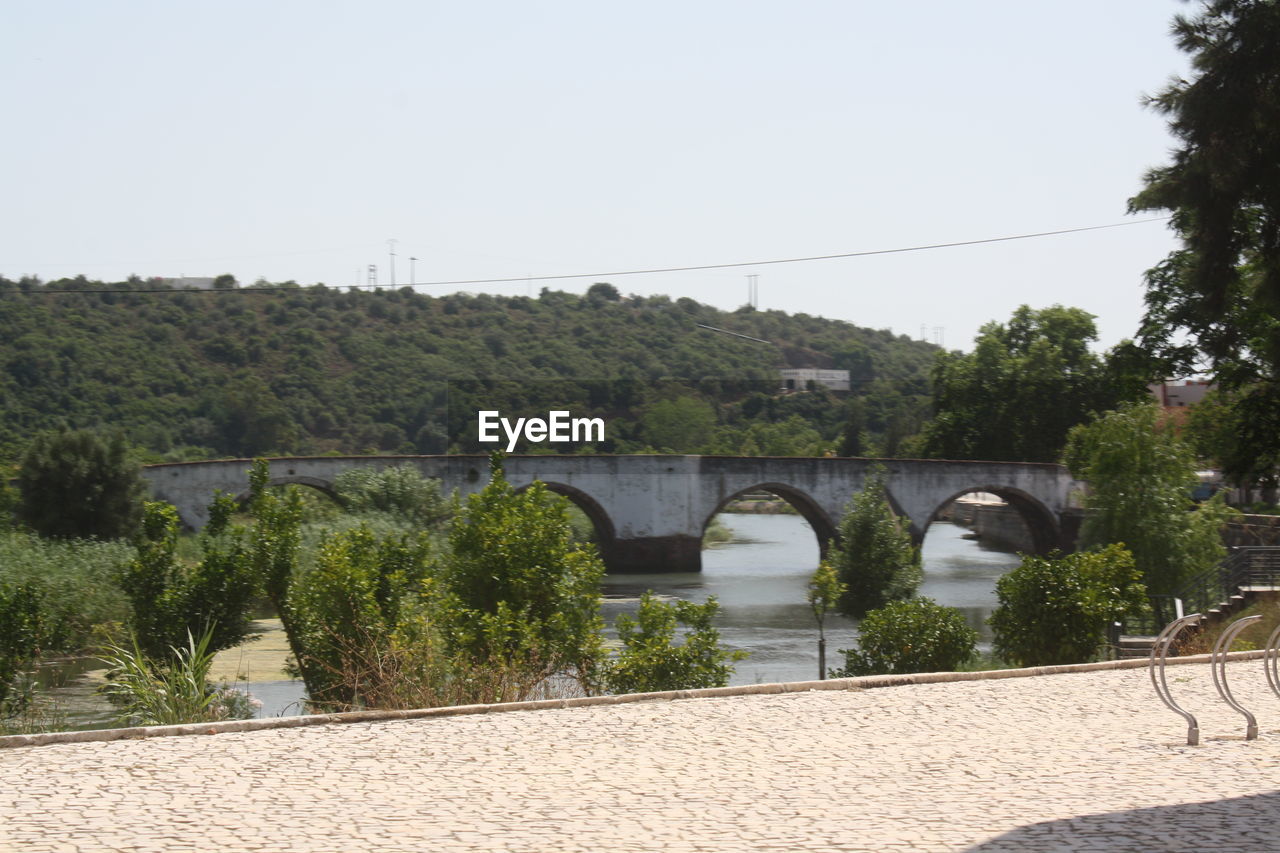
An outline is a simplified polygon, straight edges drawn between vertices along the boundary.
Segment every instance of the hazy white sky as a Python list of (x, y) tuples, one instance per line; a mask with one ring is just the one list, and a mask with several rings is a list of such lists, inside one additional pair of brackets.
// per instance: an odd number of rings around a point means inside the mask
[[(1197, 8), (1174, 0), (915, 0), (911, 2), (699, 0), (634, 4), (586, 2), (131, 2), (9, 0), (0, 9), (0, 273), (9, 277), (233, 275), (343, 286), (365, 281), (370, 263), (389, 284), (388, 238), (397, 238), (396, 284), (407, 284), (413, 255), (417, 282), (668, 267), (875, 250), (1122, 222), (1145, 169), (1164, 162), (1172, 142), (1160, 117), (1140, 107), (1140, 98), (1187, 68), (1167, 34), (1172, 15)], [(606, 278), (625, 293), (684, 295), (730, 310), (746, 302), (746, 274), (759, 273), (760, 307), (817, 314), (931, 339), (939, 326), (949, 347), (967, 349), (978, 327), (1023, 303), (1076, 305), (1096, 314), (1106, 346), (1134, 333), (1141, 311), (1142, 275), (1175, 245), (1163, 222), (1065, 236), (916, 253), (741, 269)], [(423, 289), (537, 294), (539, 282)], [(549, 285), (581, 292), (591, 279)]]

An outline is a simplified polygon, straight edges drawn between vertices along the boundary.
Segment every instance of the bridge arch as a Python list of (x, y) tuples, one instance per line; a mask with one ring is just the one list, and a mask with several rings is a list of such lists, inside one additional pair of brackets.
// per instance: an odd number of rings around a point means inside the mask
[(1015, 510), (1025, 526), (1032, 543), (1032, 554), (1045, 555), (1061, 546), (1061, 529), (1055, 515), (1037, 498), (1019, 489), (1013, 487), (986, 484), (974, 486), (953, 494), (937, 506), (929, 519), (929, 524), (938, 519), (946, 508), (959, 497), (976, 492), (986, 492), (1000, 497), (1011, 508)]
[(836, 526), (821, 506), (812, 496), (797, 488), (786, 484), (774, 482), (763, 482), (743, 488), (722, 499), (702, 521), (699, 531), (700, 538), (710, 523), (728, 504), (746, 494), (764, 491), (779, 497), (796, 510), (807, 522), (817, 538), (820, 558), (825, 558), (830, 542), (837, 537)]
[[(616, 532), (612, 519), (597, 500), (582, 490), (566, 484), (553, 481), (539, 481), (551, 492), (566, 498), (585, 514), (594, 527), (598, 540), (597, 545), (602, 553), (607, 552), (616, 538)], [(515, 492), (522, 492), (531, 487), (531, 483), (516, 488)]]
[[(299, 485), (307, 486), (324, 494), (340, 507), (345, 507), (346, 503), (337, 492), (333, 483), (327, 480), (310, 476), (286, 474), (281, 476), (273, 477), (268, 480), (266, 486)], [(235, 501), (242, 506), (247, 503), (251, 496), (251, 492), (247, 489), (235, 495)]]

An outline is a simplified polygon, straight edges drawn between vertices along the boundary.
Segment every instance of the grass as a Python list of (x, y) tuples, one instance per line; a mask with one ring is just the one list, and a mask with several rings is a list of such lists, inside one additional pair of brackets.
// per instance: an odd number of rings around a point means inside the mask
[(702, 547), (707, 548), (725, 544), (734, 540), (734, 534), (717, 516), (709, 522), (703, 534)]
[(1195, 634), (1179, 644), (1179, 654), (1185, 655), (1210, 653), (1223, 632), (1232, 624), (1242, 618), (1261, 614), (1262, 619), (1243, 630), (1233, 643), (1230, 651), (1244, 651), (1262, 649), (1270, 635), (1280, 623), (1280, 600), (1267, 600), (1255, 603), (1230, 619)]
[(133, 556), (133, 547), (122, 541), (101, 542), (44, 540), (34, 535), (14, 530), (0, 531), (0, 581), (16, 584), (33, 584), (43, 590), (49, 636), (49, 647), (41, 650), (45, 653), (76, 653), (92, 647), (98, 626), (124, 623), (130, 609), (124, 594), (112, 578), (117, 568)]

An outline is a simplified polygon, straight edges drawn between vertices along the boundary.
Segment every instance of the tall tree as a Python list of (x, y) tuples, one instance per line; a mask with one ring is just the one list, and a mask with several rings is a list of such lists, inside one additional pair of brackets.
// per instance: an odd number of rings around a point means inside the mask
[[(1147, 273), (1146, 311), (1140, 335), (1141, 343), (1162, 360), (1167, 374), (1178, 375), (1209, 369), (1223, 388), (1235, 392), (1232, 403), (1250, 425), (1280, 423), (1280, 156), (1280, 4), (1272, 0), (1211, 0), (1196, 17), (1175, 17), (1172, 31), (1179, 49), (1191, 56), (1193, 79), (1177, 79), (1147, 102), (1166, 117), (1179, 145), (1170, 164), (1147, 172), (1144, 189), (1129, 202), (1130, 211), (1168, 210), (1183, 246)], [(1223, 454), (1224, 468), (1238, 480), (1255, 476), (1260, 466), (1274, 485), (1274, 468), (1280, 460), (1280, 432), (1267, 428), (1244, 431), (1237, 438), (1238, 449)], [(1259, 456), (1270, 462), (1257, 466)]]
[(39, 435), (31, 444), (21, 463), (18, 480), (21, 497), (17, 518), (42, 536), (58, 538), (84, 538), (105, 539), (122, 538), (133, 534), (141, 516), (144, 487), (136, 463), (131, 459), (122, 435), (117, 434), (105, 440), (92, 431), (63, 431)]
[(1069, 430), (1095, 413), (1141, 393), (1142, 383), (1089, 350), (1089, 345), (1098, 338), (1092, 315), (1080, 309), (1058, 306), (1036, 310), (1024, 305), (1017, 309), (1007, 324), (991, 322), (982, 327), (972, 354), (940, 353), (933, 369), (936, 417), (925, 427), (923, 449), (926, 455), (937, 458), (1057, 462)]
[(888, 502), (883, 470), (873, 470), (869, 475), (863, 490), (852, 498), (839, 525), (839, 537), (829, 558), (836, 569), (839, 583), (844, 586), (838, 602), (839, 611), (852, 618), (861, 618), (869, 611), (882, 607), (890, 602), (911, 597), (922, 578), (920, 549), (911, 543), (910, 535), (897, 518)]
[(1153, 594), (1176, 594), (1182, 583), (1225, 557), (1220, 531), (1230, 512), (1218, 497), (1195, 509), (1189, 496), (1197, 482), (1194, 460), (1189, 448), (1171, 429), (1161, 428), (1158, 407), (1153, 403), (1127, 404), (1089, 424), (1073, 428), (1064, 456), (1073, 474), (1091, 485), (1086, 501), (1087, 513), (1081, 535), (1081, 547), (1122, 544), (1131, 552), (1146, 588)]

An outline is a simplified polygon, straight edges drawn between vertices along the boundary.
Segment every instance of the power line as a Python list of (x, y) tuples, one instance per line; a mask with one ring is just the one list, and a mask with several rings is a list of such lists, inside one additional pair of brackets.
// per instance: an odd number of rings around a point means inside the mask
[[(687, 266), (650, 268), (603, 272), (474, 279), (458, 279), (417, 283), (417, 287), (432, 287), (516, 283), (536, 281), (556, 281), (713, 270), (758, 266), (789, 264), (916, 252), (1031, 239), (1117, 228), (1154, 222), (1167, 221), (1170, 217), (1165, 216), (1133, 221), (961, 241), (938, 243), (895, 248), (765, 260), (733, 262)], [(246, 293), (302, 289), (297, 287), (270, 286), (208, 291), (203, 290), (139, 289), (46, 289), (17, 292), (30, 293), (148, 293), (154, 292), (221, 293)], [(370, 284), (366, 285), (352, 285), (351, 289), (376, 289), (385, 285)]]

